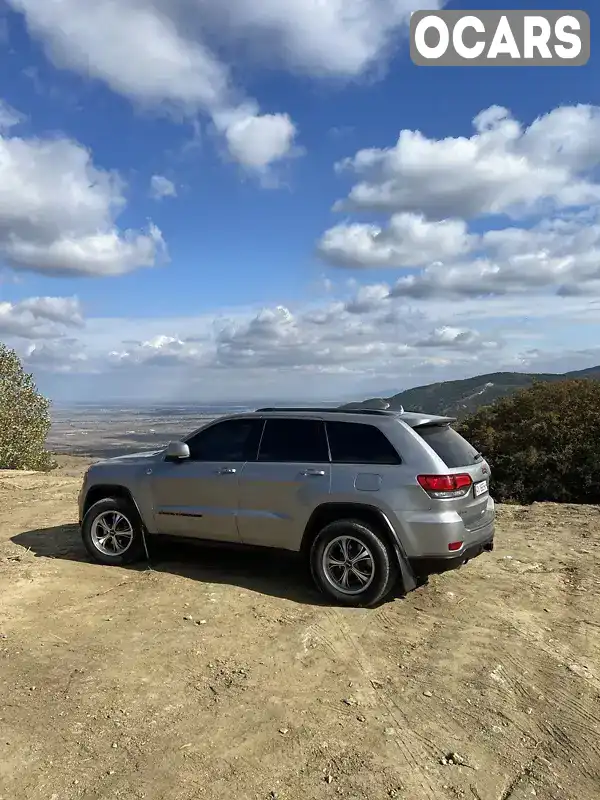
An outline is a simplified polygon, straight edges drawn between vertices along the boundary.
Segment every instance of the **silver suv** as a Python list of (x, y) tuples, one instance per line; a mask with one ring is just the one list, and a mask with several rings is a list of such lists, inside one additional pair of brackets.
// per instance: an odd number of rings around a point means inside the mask
[(483, 457), (451, 427), (452, 418), (405, 411), (326, 409), (267, 408), (220, 418), (160, 451), (115, 458), (95, 464), (86, 473), (78, 501), (83, 543), (92, 557), (103, 564), (122, 565), (145, 557), (148, 537), (160, 535), (297, 551), (308, 561), (316, 585), (336, 602), (353, 606), (374, 606), (387, 596), (397, 582), (405, 593), (415, 588), (429, 573), (456, 567), (493, 548), (495, 508), (489, 493), (490, 469)]

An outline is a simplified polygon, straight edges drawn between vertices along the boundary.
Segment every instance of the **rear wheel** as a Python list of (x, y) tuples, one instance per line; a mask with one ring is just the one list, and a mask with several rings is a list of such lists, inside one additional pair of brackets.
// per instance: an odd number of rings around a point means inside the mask
[(81, 532), (84, 545), (92, 558), (97, 562), (108, 565), (124, 565), (141, 560), (144, 555), (142, 524), (133, 504), (122, 498), (104, 498), (90, 507), (83, 520)]
[(311, 549), (310, 561), (313, 578), (319, 589), (343, 605), (359, 607), (366, 607), (376, 605), (390, 593), (399, 575), (395, 555), (387, 541), (367, 524), (354, 520), (338, 520), (328, 525), (319, 532)]

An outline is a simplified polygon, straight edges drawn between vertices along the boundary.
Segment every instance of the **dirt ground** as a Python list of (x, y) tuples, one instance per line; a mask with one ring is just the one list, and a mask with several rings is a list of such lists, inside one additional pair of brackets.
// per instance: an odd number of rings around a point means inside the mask
[(588, 800), (600, 795), (600, 508), (550, 505), (500, 507), (496, 550), (456, 572), (433, 577), (425, 587), (373, 610), (345, 610), (324, 605), (293, 560), (174, 545), (155, 553), (152, 568), (119, 569), (89, 564), (77, 534), (75, 503), (84, 461), (66, 458), (54, 474), (0, 473), (0, 800), (66, 800), (88, 798), (192, 800), (196, 798), (279, 799), (345, 798), (349, 800), (467, 798), (477, 800)]

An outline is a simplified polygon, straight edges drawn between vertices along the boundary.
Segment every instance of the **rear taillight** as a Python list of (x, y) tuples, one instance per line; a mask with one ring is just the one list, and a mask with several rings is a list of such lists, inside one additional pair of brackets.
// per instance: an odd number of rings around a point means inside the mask
[(418, 475), (417, 480), (420, 486), (433, 498), (444, 498), (463, 497), (470, 491), (472, 484), (472, 480), (469, 474), (451, 474), (449, 475)]

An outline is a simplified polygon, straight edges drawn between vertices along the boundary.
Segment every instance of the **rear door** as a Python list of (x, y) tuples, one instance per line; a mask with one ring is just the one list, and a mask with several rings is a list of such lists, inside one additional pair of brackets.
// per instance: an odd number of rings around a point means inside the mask
[(447, 424), (437, 425), (429, 424), (415, 427), (414, 430), (448, 467), (448, 474), (457, 473), (468, 473), (474, 483), (468, 494), (464, 497), (449, 501), (442, 501), (454, 503), (468, 531), (487, 525), (489, 508), (488, 504), (490, 481), (490, 469), (488, 464), (475, 448), (456, 431)]
[(402, 474), (401, 459), (393, 446), (381, 430), (371, 424), (346, 421), (328, 420), (326, 424), (333, 471), (332, 476), (332, 495), (335, 495), (335, 502), (344, 501), (357, 502), (357, 492), (361, 493), (363, 502), (369, 502), (370, 493), (395, 489)]
[(331, 470), (324, 421), (315, 419), (271, 418), (266, 420), (257, 460), (246, 463), (240, 476), (239, 489), (238, 524), (241, 540), (247, 544), (294, 550), (299, 549), (303, 533), (311, 512), (320, 499), (325, 499), (330, 492)]

